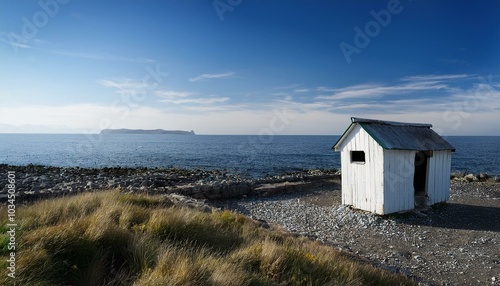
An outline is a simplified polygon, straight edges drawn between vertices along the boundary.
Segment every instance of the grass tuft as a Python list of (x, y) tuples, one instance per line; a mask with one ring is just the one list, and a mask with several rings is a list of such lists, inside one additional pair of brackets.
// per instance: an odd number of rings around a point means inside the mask
[[(265, 229), (249, 218), (226, 210), (207, 213), (191, 209), (172, 206), (163, 196), (125, 194), (113, 190), (42, 201), (26, 206), (19, 207), (16, 216), (19, 228), (16, 234), (17, 249), (16, 258), (16, 285), (222, 285), (248, 286), (255, 285), (416, 285), (412, 280), (356, 261), (331, 248), (304, 238), (298, 238), (273, 228)], [(8, 238), (3, 232), (0, 236), (0, 266), (6, 270), (6, 260), (9, 254), (7, 247)], [(0, 285), (12, 285), (14, 281), (6, 275), (1, 275)], [(7, 222), (4, 218), (0, 225), (4, 229)]]
[(144, 194), (124, 193), (118, 193), (117, 196), (118, 201), (128, 204), (130, 204), (146, 208), (149, 208), (161, 206), (170, 206), (173, 204), (167, 198), (159, 196), (149, 196)]

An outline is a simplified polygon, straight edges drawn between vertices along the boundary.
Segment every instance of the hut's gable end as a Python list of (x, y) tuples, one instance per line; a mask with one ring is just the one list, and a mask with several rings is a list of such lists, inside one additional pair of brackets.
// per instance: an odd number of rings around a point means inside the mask
[[(357, 124), (352, 127), (350, 132), (346, 134), (344, 139), (340, 145), (336, 146), (341, 153), (342, 177), (342, 203), (355, 206), (357, 208), (363, 209), (378, 213), (383, 211), (383, 148), (365, 131)], [(360, 161), (355, 152), (363, 152), (364, 161)]]

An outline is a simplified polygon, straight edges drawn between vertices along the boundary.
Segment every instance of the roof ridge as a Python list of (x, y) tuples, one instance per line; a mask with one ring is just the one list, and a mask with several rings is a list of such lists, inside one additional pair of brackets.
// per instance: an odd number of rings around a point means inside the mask
[(388, 125), (406, 127), (423, 127), (432, 128), (432, 124), (422, 123), (410, 123), (404, 122), (388, 121), (372, 119), (363, 118), (351, 117), (352, 124), (353, 123), (360, 123), (379, 124)]

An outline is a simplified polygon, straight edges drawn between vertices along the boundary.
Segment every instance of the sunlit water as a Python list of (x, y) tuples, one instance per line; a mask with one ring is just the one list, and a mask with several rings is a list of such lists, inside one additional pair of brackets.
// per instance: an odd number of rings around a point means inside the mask
[[(60, 134), (55, 135), (43, 134), (0, 134), (0, 163), (15, 165), (36, 164), (58, 166), (101, 167), (112, 166), (135, 167), (166, 167), (222, 169), (245, 176), (258, 176), (278, 174), (306, 169), (340, 169), (340, 155), (331, 148), (340, 136), (239, 136), (197, 135), (193, 136), (177, 135), (136, 135), (122, 134), (92, 135)], [(464, 137), (459, 136), (445, 138), (458, 149), (452, 156), (452, 171), (484, 172), (500, 175), (499, 159), (500, 155), (500, 137)]]

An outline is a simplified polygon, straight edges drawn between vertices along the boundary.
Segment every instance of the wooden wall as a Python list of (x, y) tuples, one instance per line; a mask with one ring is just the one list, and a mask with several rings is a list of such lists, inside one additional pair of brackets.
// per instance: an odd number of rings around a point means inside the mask
[(406, 150), (384, 150), (384, 214), (413, 209), (414, 207), (414, 185), (413, 187), (415, 157), (416, 151)]
[[(383, 207), (383, 151), (382, 147), (364, 130), (357, 124), (348, 135), (339, 149), (341, 153), (342, 181), (342, 203), (361, 209), (377, 213), (383, 213)], [(351, 163), (350, 151), (365, 151), (365, 163)]]
[(432, 157), (428, 159), (427, 178), (427, 182), (428, 206), (439, 202), (443, 202), (449, 199), (450, 180), (451, 158), (451, 151), (446, 150), (444, 151), (434, 151)]

